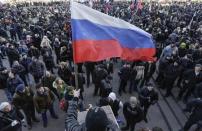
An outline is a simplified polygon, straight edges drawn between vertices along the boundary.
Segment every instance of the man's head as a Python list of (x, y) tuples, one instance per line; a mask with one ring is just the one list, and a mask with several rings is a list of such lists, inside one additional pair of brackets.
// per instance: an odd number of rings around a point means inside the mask
[(138, 102), (137, 98), (133, 96), (131, 98), (130, 96), (130, 101), (129, 101), (132, 108), (135, 108), (137, 106)]
[(7, 102), (2, 102), (0, 105), (0, 111), (6, 112), (10, 112), (12, 108), (11, 109), (11, 105)]
[(152, 85), (148, 85), (147, 88), (149, 91), (152, 91), (154, 87)]
[(9, 74), (9, 78), (13, 79), (15, 77), (14, 72), (13, 74), (10, 70)]
[(109, 123), (109, 121), (105, 112), (102, 108), (98, 107), (94, 107), (90, 109), (89, 110), (86, 116), (86, 125), (87, 131), (105, 131), (106, 128)]
[(200, 72), (202, 67), (201, 64), (196, 64), (195, 67), (195, 72)]
[(52, 76), (50, 75), (52, 74), (48, 71), (46, 71), (45, 75), (48, 77)]
[(172, 48), (176, 47), (176, 45), (172, 43), (171, 45), (171, 49)]
[(41, 95), (43, 95), (45, 91), (44, 88), (45, 87), (39, 86), (38, 86), (36, 90), (37, 90), (37, 94), (38, 93)]

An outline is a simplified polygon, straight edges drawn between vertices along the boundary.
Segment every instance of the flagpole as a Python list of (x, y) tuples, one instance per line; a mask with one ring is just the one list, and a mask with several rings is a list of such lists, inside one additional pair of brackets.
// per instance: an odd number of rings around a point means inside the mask
[[(78, 82), (78, 66), (75, 62), (75, 50), (73, 40), (72, 43), (73, 52), (74, 62), (74, 66), (75, 80), (75, 85), (76, 89), (79, 89)], [(73, 0), (70, 0), (70, 12), (73, 12), (71, 11), (72, 7), (71, 9), (73, 2)], [(71, 24), (71, 21), (70, 22)]]
[(78, 65), (74, 63), (74, 67), (75, 77), (75, 85), (76, 89), (79, 89), (78, 84)]
[(188, 26), (188, 29), (191, 29), (191, 27), (193, 20), (196, 15), (197, 12), (195, 11), (191, 20)]

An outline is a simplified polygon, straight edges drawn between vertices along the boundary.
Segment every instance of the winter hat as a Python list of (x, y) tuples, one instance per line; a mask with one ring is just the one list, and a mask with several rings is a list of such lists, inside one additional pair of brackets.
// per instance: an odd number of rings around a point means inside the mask
[(11, 105), (7, 102), (2, 102), (0, 105), (0, 111), (3, 111), (5, 107)]
[(16, 88), (16, 92), (23, 93), (24, 89), (25, 89), (25, 85), (23, 84), (19, 84)]
[(180, 45), (180, 48), (184, 48), (182, 49), (186, 48), (186, 43), (182, 42)]
[(114, 102), (116, 99), (116, 94), (113, 92), (111, 92), (108, 97), (112, 99)]
[(93, 107), (95, 108), (91, 108), (88, 112), (86, 116), (86, 127), (88, 131), (95, 131), (99, 129), (100, 130), (104, 130), (107, 126), (109, 123), (109, 121), (105, 112), (102, 108), (98, 107)]

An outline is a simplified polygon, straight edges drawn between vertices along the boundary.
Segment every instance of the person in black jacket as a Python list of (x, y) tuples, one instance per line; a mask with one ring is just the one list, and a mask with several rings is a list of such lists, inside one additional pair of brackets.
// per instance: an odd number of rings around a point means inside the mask
[(200, 82), (200, 83), (196, 85), (196, 88), (194, 93), (195, 97), (199, 97), (202, 98), (202, 82)]
[(120, 96), (122, 94), (122, 90), (125, 94), (126, 93), (126, 89), (125, 89), (127, 85), (127, 83), (130, 78), (131, 69), (129, 64), (124, 64), (123, 66), (118, 73), (118, 74), (120, 78), (120, 83), (118, 92)]
[(48, 87), (57, 97), (59, 101), (60, 99), (60, 97), (57, 91), (53, 86), (53, 82), (56, 80), (56, 76), (52, 74), (48, 71), (46, 71), (44, 76), (42, 77), (41, 82), (41, 83), (43, 87)]
[(59, 64), (58, 73), (58, 74), (63, 81), (65, 81), (65, 83), (70, 85), (71, 84), (71, 80), (72, 74), (70, 67), (68, 66), (66, 62), (62, 62)]
[(21, 131), (22, 122), (24, 122), (24, 118), (22, 113), (14, 107), (13, 107), (7, 102), (2, 102), (0, 105), (0, 131)]
[(201, 83), (202, 77), (202, 75), (200, 71), (201, 71), (201, 66), (200, 64), (196, 64), (195, 67), (194, 71), (193, 69), (192, 69), (185, 72), (184, 71), (183, 78), (184, 82), (182, 83), (184, 83), (183, 88), (181, 88), (179, 93), (178, 95), (178, 99), (181, 99), (184, 93), (186, 93), (183, 100), (184, 100), (185, 103), (188, 99), (188, 98), (195, 89), (196, 83), (197, 85), (200, 81)]
[(129, 82), (130, 80), (129, 92), (131, 95), (133, 91), (136, 90), (137, 90), (137, 86), (138, 80), (136, 80), (137, 72), (136, 67), (135, 69), (135, 65), (132, 69), (131, 67), (130, 77)]
[(104, 80), (108, 75), (108, 73), (106, 69), (105, 69), (103, 64), (99, 64), (95, 69), (94, 78), (94, 83), (95, 87), (94, 92), (94, 96), (96, 96), (99, 90), (99, 94), (101, 97), (102, 92), (101, 88), (105, 86), (103, 86), (104, 82), (106, 85), (106, 81), (101, 81)]
[(17, 61), (15, 60), (19, 61), (20, 57), (20, 55), (16, 48), (12, 45), (10, 45), (10, 46), (7, 50), (8, 59), (9, 59), (10, 66), (12, 66), (14, 61)]
[(149, 86), (145, 86), (147, 87), (141, 89), (139, 95), (139, 97), (140, 103), (144, 110), (144, 115), (145, 117), (144, 119), (147, 123), (147, 118), (146, 118), (148, 110), (150, 106), (151, 105), (155, 104), (158, 100), (158, 94), (154, 89), (154, 87), (150, 84), (147, 85)]
[(130, 129), (130, 131), (134, 131), (135, 127), (135, 125), (139, 122), (144, 119), (144, 115), (143, 111), (138, 103), (138, 101), (136, 97), (130, 97), (130, 101), (129, 102), (125, 102), (123, 106), (123, 113), (126, 120), (126, 126), (122, 128), (122, 130), (126, 130)]
[(28, 85), (26, 78), (26, 72), (25, 67), (18, 62), (19, 61), (14, 61), (13, 66), (12, 64), (12, 69), (11, 69), (14, 74), (18, 74), (20, 77), (24, 82), (27, 87)]
[(32, 45), (29, 49), (28, 51), (28, 55), (30, 58), (35, 57), (38, 59), (40, 55), (40, 53), (39, 49), (38, 49)]
[(182, 80), (183, 76), (183, 73), (188, 70), (193, 68), (194, 67), (194, 63), (192, 59), (192, 55), (190, 54), (185, 55), (182, 59), (181, 57), (179, 60), (179, 65), (181, 66), (181, 70), (178, 81), (177, 80), (177, 85), (180, 89), (181, 87)]
[(202, 107), (202, 99), (200, 98), (196, 98), (187, 103), (187, 106), (185, 110), (183, 111), (187, 111), (192, 113), (191, 114), (184, 126), (183, 129), (179, 130), (182, 131), (189, 131), (189, 130), (192, 126), (193, 125), (202, 120), (202, 111), (201, 113)]
[(45, 67), (44, 63), (35, 57), (33, 57), (32, 61), (29, 66), (29, 71), (32, 75), (34, 77), (35, 83), (39, 83), (40, 81), (40, 80), (45, 73)]
[(1, 67), (0, 70), (0, 89), (6, 89), (7, 87), (7, 83), (6, 82), (8, 78), (9, 71), (4, 67)]
[(86, 116), (85, 123), (83, 123), (80, 125), (77, 120), (77, 113), (79, 96), (80, 90), (74, 90), (74, 97), (72, 101), (70, 101), (69, 107), (67, 111), (65, 123), (65, 127), (66, 131), (120, 131), (115, 123), (114, 123), (110, 120), (108, 118), (106, 114), (102, 108), (98, 107), (91, 107), (88, 111)]
[(168, 64), (171, 63), (172, 59), (172, 57), (171, 56), (167, 56), (166, 58), (159, 61), (158, 72), (159, 70), (158, 75), (156, 79), (156, 82), (159, 84), (161, 84), (164, 78), (164, 72)]
[(165, 88), (166, 90), (165, 98), (166, 97), (167, 97), (171, 95), (171, 92), (174, 85), (174, 83), (177, 78), (180, 74), (181, 70), (181, 67), (180, 67), (178, 62), (176, 60), (174, 63), (170, 63), (169, 66), (168, 64), (164, 72), (164, 78), (162, 83), (161, 84), (163, 85), (159, 85), (162, 87), (160, 88)]
[(93, 79), (95, 78), (93, 77), (94, 75), (95, 63), (93, 62), (87, 62), (85, 63), (86, 71), (87, 85), (87, 89), (89, 87), (90, 83), (90, 75), (92, 77), (92, 81), (95, 81)]
[(103, 97), (107, 97), (112, 91), (112, 86), (110, 82), (110, 77), (108, 76), (109, 77), (105, 77), (105, 78), (101, 80), (100, 85), (100, 96)]
[(25, 76), (27, 77), (28, 81), (29, 84), (29, 66), (32, 62), (32, 59), (29, 57), (27, 57), (27, 54), (22, 54), (21, 60), (19, 62), (23, 67), (24, 65), (25, 71)]
[(144, 76), (144, 82), (146, 82), (146, 85), (148, 83), (154, 73), (156, 69), (156, 62), (150, 61), (149, 61), (145, 63)]

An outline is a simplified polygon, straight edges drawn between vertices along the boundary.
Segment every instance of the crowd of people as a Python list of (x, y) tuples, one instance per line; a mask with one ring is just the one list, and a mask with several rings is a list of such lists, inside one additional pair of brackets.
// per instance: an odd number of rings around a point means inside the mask
[[(155, 88), (160, 88), (166, 91), (165, 97), (173, 96), (172, 89), (176, 87), (179, 91), (177, 99), (182, 100), (188, 105), (185, 110), (192, 113), (181, 131), (188, 131), (195, 124), (202, 120), (202, 72), (202, 3), (172, 3), (168, 5), (162, 5), (156, 2), (148, 3), (141, 3), (144, 8), (139, 8), (135, 2), (107, 2), (101, 1), (89, 4), (87, 1), (85, 4), (95, 9), (112, 16), (120, 18), (133, 24), (152, 34), (157, 50), (156, 56), (156, 61), (137, 61), (133, 62), (121, 61), (121, 66), (118, 73), (120, 79), (120, 83), (119, 87), (114, 87), (112, 83), (115, 65), (120, 62), (118, 58), (110, 59), (98, 62), (88, 62), (78, 64), (78, 74), (74, 72), (73, 53), (71, 37), (70, 12), (69, 3), (65, 2), (59, 2), (46, 4), (42, 3), (7, 5), (1, 5), (0, 12), (0, 89), (4, 90), (7, 97), (7, 102), (1, 101), (0, 108), (0, 131), (20, 131), (22, 125), (27, 121), (28, 129), (32, 129), (32, 122), (40, 122), (35, 113), (41, 114), (44, 128), (48, 126), (47, 110), (49, 110), (52, 118), (58, 119), (58, 115), (55, 112), (54, 102), (58, 99), (59, 103), (59, 107), (67, 113), (65, 124), (66, 131), (100, 131), (111, 130), (118, 131), (116, 124), (109, 121), (102, 107), (107, 105), (111, 106), (113, 112), (118, 121), (121, 109), (126, 121), (126, 125), (120, 129), (134, 131), (137, 123), (141, 121), (148, 122), (147, 115), (150, 106), (154, 104), (158, 101), (158, 94)], [(89, 89), (92, 82), (94, 86), (94, 96), (100, 96), (96, 107), (85, 108), (83, 104), (85, 87)], [(80, 126), (76, 119), (77, 113), (77, 109), (81, 111), (88, 110), (86, 122)], [(117, 98), (117, 95), (122, 96), (122, 94), (127, 92), (131, 95), (130, 99), (124, 103)], [(75, 90), (75, 75), (78, 76), (78, 90)], [(152, 131), (159, 131), (164, 130), (157, 127), (153, 127)], [(132, 96), (132, 92), (136, 92), (138, 96)], [(32, 76), (35, 83), (30, 83)], [(7, 59), (9, 65), (4, 64)], [(155, 80), (155, 84), (150, 81)], [(113, 92), (117, 89), (118, 93)], [(129, 87), (128, 91), (125, 89)], [(24, 116), (21, 111), (25, 114)]]

